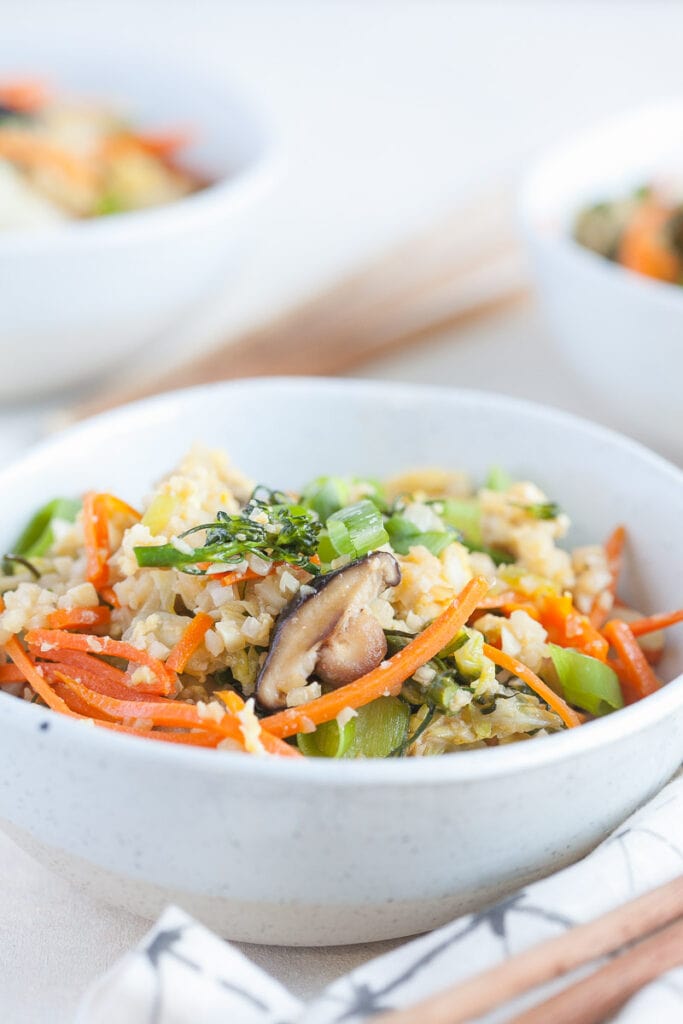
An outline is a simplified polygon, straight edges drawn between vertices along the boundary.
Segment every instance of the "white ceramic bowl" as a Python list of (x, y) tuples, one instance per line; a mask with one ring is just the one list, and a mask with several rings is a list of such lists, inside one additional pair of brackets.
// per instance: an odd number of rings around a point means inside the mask
[(191, 196), (153, 209), (84, 221), (70, 221), (42, 229), (0, 231), (0, 307), (2, 311), (0, 397), (13, 398), (59, 388), (109, 370), (181, 318), (219, 287), (230, 287), (238, 271), (254, 205), (271, 185), (278, 163), (271, 134), (258, 114), (227, 84), (121, 53), (92, 55), (49, 47), (16, 47), (0, 41), (0, 63), (5, 78), (13, 74), (41, 75), (57, 89), (95, 99), (129, 113), (136, 123), (151, 130), (179, 127), (196, 129), (195, 139), (186, 150), (187, 161), (209, 176), (215, 184)]
[(540, 295), (556, 340), (568, 362), (578, 371), (601, 416), (642, 438), (678, 461), (683, 460), (683, 403), (680, 398), (680, 381), (683, 375), (683, 289), (631, 272), (578, 245), (571, 237), (574, 218), (585, 205), (623, 195), (651, 180), (683, 173), (683, 99), (637, 110), (598, 126), (542, 157), (524, 181), (520, 204), (521, 219)]
[[(260, 943), (297, 944), (347, 943), (410, 934), (432, 927), (582, 855), (673, 774), (683, 754), (683, 638), (673, 630), (661, 675), (676, 680), (639, 704), (570, 732), (514, 745), (426, 759), (342, 762), (288, 762), (199, 749), (183, 749), (97, 730), (0, 692), (0, 818), (11, 835), (37, 858), (103, 899), (151, 917), (172, 899), (231, 938)], [(169, 395), (132, 405), (69, 430), (1, 472), (0, 547), (9, 543), (32, 510), (53, 495), (103, 487), (135, 502), (197, 437), (227, 448), (255, 479), (286, 488), (328, 471), (379, 475), (426, 463), (465, 468), (480, 477), (495, 462), (536, 480), (575, 517), (574, 543), (603, 538), (618, 520), (629, 526), (625, 595), (645, 611), (681, 605), (683, 474), (643, 448), (615, 434), (552, 410), (490, 394), (373, 383), (275, 379), (224, 384)]]

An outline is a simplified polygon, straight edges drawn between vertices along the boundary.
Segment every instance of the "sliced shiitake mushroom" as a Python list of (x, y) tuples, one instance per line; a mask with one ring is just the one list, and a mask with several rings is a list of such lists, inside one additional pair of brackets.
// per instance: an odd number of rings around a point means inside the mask
[(292, 600), (279, 616), (268, 655), (257, 680), (256, 697), (262, 706), (272, 709), (285, 707), (289, 691), (306, 684), (314, 673), (320, 680), (333, 687), (344, 685), (376, 667), (385, 657), (387, 647), (383, 629), (367, 605), (389, 588), (399, 584), (401, 576), (398, 562), (389, 552), (377, 551), (328, 574), (318, 577)]

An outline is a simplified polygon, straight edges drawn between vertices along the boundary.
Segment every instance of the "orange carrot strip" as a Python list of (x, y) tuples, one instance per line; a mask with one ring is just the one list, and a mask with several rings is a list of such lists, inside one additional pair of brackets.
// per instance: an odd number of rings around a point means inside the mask
[(56, 695), (42, 674), (41, 670), (37, 667), (24, 649), (16, 636), (12, 636), (5, 645), (5, 650), (16, 666), (24, 675), (28, 684), (43, 700), (49, 707), (69, 716), (75, 715), (62, 698)]
[(678, 282), (681, 272), (681, 263), (672, 245), (666, 243), (666, 230), (674, 212), (660, 203), (651, 200), (637, 209), (627, 222), (621, 236), (617, 257), (619, 263), (630, 269), (655, 279), (670, 282)]
[[(218, 698), (226, 707), (231, 712), (235, 714), (240, 711), (245, 707), (245, 702), (235, 691), (229, 690), (223, 691), (215, 691), (213, 696)], [(295, 748), (289, 747), (280, 740), (273, 736), (266, 730), (262, 728), (261, 733), (261, 740), (266, 750), (271, 753), (278, 753), (292, 757), (291, 750)], [(282, 749), (283, 746), (287, 748), (286, 753)]]
[(39, 657), (45, 648), (49, 650), (60, 650), (81, 651), (87, 653), (122, 658), (139, 665), (147, 666), (157, 679), (152, 683), (140, 683), (135, 688), (140, 692), (167, 695), (176, 687), (176, 677), (163, 663), (146, 652), (128, 643), (114, 640), (107, 636), (99, 637), (87, 634), (76, 634), (59, 630), (38, 629), (27, 632), (25, 640)]
[(111, 612), (109, 608), (102, 606), (91, 608), (59, 609), (49, 614), (45, 620), (47, 628), (56, 629), (80, 629), (88, 627), (101, 626), (108, 624), (111, 617)]
[(500, 650), (485, 643), (483, 647), (485, 655), (491, 659), (494, 663), (509, 671), (524, 682), (556, 712), (568, 728), (576, 727), (581, 724), (581, 718), (571, 707), (548, 686), (531, 670), (521, 662)]
[(120, 603), (112, 587), (108, 586), (104, 586), (99, 589), (99, 592), (101, 599), (114, 608), (120, 607)]
[(86, 578), (100, 591), (109, 585), (109, 570), (108, 563), (111, 552), (109, 538), (109, 518), (112, 513), (128, 516), (136, 521), (140, 520), (140, 514), (125, 502), (113, 495), (105, 493), (88, 492), (84, 497), (82, 518), (87, 559), (86, 568)]
[(109, 550), (108, 522), (98, 495), (92, 491), (84, 496), (82, 517), (86, 552), (86, 578), (97, 590), (108, 584), (109, 578), (108, 564)]
[(538, 604), (540, 622), (548, 633), (550, 642), (565, 647), (572, 647), (603, 662), (607, 656), (608, 644), (587, 616), (583, 615), (574, 608), (571, 596), (544, 595)]
[[(258, 574), (249, 568), (243, 572), (234, 571), (223, 574), (216, 574), (215, 578), (219, 578), (223, 586), (229, 586), (255, 579), (262, 579), (267, 578), (262, 574)], [(268, 575), (274, 570), (274, 564), (270, 568)]]
[(640, 699), (657, 691), (660, 687), (660, 683), (649, 664), (630, 627), (623, 620), (613, 619), (604, 627), (604, 633), (616, 651), (623, 668), (623, 673), (633, 694)]
[[(611, 581), (607, 590), (611, 595), (613, 601), (616, 596), (619, 578), (621, 572), (623, 557), (623, 553), (626, 537), (626, 531), (624, 525), (618, 525), (609, 536), (604, 546), (608, 567), (611, 577)], [(599, 594), (589, 615), (592, 625), (599, 629), (610, 614), (610, 609), (604, 609), (599, 602)]]
[(628, 623), (630, 631), (637, 637), (646, 635), (669, 627), (675, 624), (683, 622), (683, 609), (679, 609), (672, 612), (657, 614), (632, 621)]
[(46, 662), (41, 662), (41, 666), (46, 670), (47, 677), (51, 678), (48, 669), (55, 668), (86, 685), (95, 692), (123, 700), (132, 700), (136, 701), (148, 699), (149, 693), (140, 692), (126, 682), (127, 677), (125, 673), (91, 656), (80, 652), (56, 651), (41, 655), (42, 659), (51, 658)]
[[(154, 725), (187, 728), (196, 728), (234, 740), (244, 748), (244, 740), (240, 720), (233, 714), (227, 711), (220, 720), (201, 717), (196, 707), (179, 701), (139, 702), (121, 701), (95, 693), (65, 675), (60, 675), (61, 681), (88, 703), (90, 707), (118, 719), (140, 718), (150, 720)], [(265, 749), (270, 752), (289, 757), (300, 757), (299, 752), (261, 729), (261, 736)]]
[(404, 682), (444, 647), (464, 625), (490, 586), (484, 577), (478, 576), (469, 581), (452, 603), (418, 636), (386, 662), (353, 682), (300, 706), (284, 710), (266, 719), (265, 725), (269, 733), (285, 738), (333, 719), (345, 708), (359, 708), (386, 694), (397, 694)]
[(48, 91), (45, 85), (39, 81), (31, 79), (18, 79), (0, 82), (0, 104), (22, 113), (30, 113), (40, 108), (46, 103), (48, 96)]
[(215, 691), (213, 695), (221, 701), (230, 712), (235, 713), (243, 709), (245, 705), (244, 700), (235, 691), (229, 690), (224, 690), (222, 691)]
[(206, 633), (214, 625), (214, 621), (210, 615), (200, 611), (191, 619), (180, 640), (171, 651), (166, 661), (166, 666), (178, 673), (183, 672), (189, 660), (201, 644)]
[(25, 682), (26, 678), (22, 671), (13, 663), (9, 663), (0, 665), (0, 685), (5, 684), (10, 684), (20, 682)]

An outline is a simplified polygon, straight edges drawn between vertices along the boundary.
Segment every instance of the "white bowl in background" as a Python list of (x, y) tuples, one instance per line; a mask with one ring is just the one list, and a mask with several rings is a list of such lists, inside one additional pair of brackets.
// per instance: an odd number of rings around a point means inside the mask
[[(290, 762), (201, 749), (180, 749), (87, 726), (0, 692), (0, 818), (3, 827), (37, 858), (101, 899), (153, 917), (171, 900), (231, 938), (257, 943), (336, 944), (397, 937), (430, 928), (579, 858), (665, 782), (680, 764), (683, 747), (683, 636), (673, 630), (659, 672), (671, 683), (638, 704), (569, 732), (527, 742), (424, 759)], [(491, 394), (365, 382), (277, 379), (229, 383), (169, 394), (114, 411), (71, 429), (1, 471), (0, 550), (9, 544), (32, 511), (51, 496), (104, 488), (136, 502), (197, 438), (226, 447), (252, 477), (277, 487), (296, 486), (322, 473), (388, 474), (425, 464), (464, 468), (480, 478), (494, 462), (537, 482), (575, 518), (571, 543), (600, 540), (619, 521), (628, 525), (629, 537), (623, 596), (646, 612), (680, 606), (683, 551), (683, 473), (640, 446), (613, 433), (553, 410)]]
[(571, 236), (574, 219), (584, 205), (620, 197), (649, 181), (671, 175), (683, 177), (683, 98), (645, 107), (605, 122), (544, 155), (524, 179), (520, 200), (521, 220), (540, 296), (555, 338), (568, 362), (577, 370), (598, 411), (607, 411), (609, 419), (622, 429), (633, 432), (678, 461), (683, 460), (683, 403), (679, 387), (683, 374), (683, 288), (651, 279), (626, 269), (577, 244)]
[(254, 206), (272, 185), (279, 164), (273, 137), (260, 115), (227, 83), (122, 52), (95, 55), (51, 46), (13, 45), (1, 41), (0, 57), (4, 78), (20, 74), (43, 78), (57, 90), (96, 100), (130, 115), (135, 124), (152, 131), (186, 127), (197, 131), (182, 158), (214, 182), (194, 195), (155, 208), (82, 221), (68, 221), (46, 227), (0, 231), (0, 397), (15, 398), (61, 388), (108, 371), (174, 324), (218, 288), (231, 285), (239, 268)]

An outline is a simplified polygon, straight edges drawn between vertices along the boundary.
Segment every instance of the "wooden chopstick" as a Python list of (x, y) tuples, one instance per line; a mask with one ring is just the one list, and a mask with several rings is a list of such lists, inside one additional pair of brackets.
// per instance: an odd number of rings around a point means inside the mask
[[(683, 916), (683, 874), (675, 879), (623, 905), (592, 921), (575, 927), (555, 938), (532, 947), (497, 966), (482, 972), (409, 1008), (376, 1017), (377, 1024), (438, 1024), (465, 1024), (520, 995), (655, 932)], [(559, 1020), (549, 1014), (543, 1018), (543, 1024), (558, 1024)], [(581, 1019), (577, 1017), (571, 1024), (578, 1024)]]
[(601, 1024), (627, 1003), (630, 998), (647, 984), (672, 969), (683, 964), (683, 916), (667, 927), (653, 934), (587, 977), (540, 1004), (509, 1020), (509, 1024)]
[(496, 188), (477, 195), (409, 238), (366, 262), (357, 270), (281, 314), (167, 370), (155, 369), (147, 375), (104, 390), (69, 412), (68, 419), (78, 419), (128, 401), (175, 388), (201, 384), (217, 380), (267, 375), (334, 375), (348, 371), (397, 348), (423, 341), (439, 331), (518, 299), (527, 292), (526, 274), (514, 223), (513, 204), (509, 188)]

